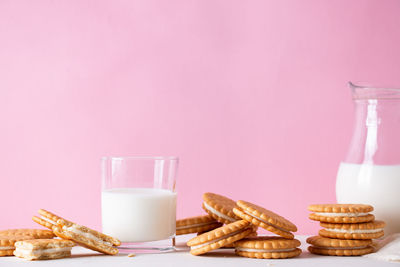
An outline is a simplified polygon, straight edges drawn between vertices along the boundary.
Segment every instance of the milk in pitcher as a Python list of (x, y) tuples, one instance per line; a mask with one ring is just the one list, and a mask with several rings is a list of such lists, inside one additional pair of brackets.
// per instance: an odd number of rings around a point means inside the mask
[(341, 162), (338, 172), (336, 184), (336, 195), (338, 203), (354, 203), (369, 204), (374, 207), (373, 213), (376, 219), (386, 221), (385, 234), (391, 233), (400, 232), (400, 165), (387, 165), (357, 164), (345, 163)]

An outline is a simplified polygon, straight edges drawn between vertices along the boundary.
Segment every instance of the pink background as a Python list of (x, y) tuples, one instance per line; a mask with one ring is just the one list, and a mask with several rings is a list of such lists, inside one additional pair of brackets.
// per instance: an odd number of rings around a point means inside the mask
[(4, 1), (0, 1), (0, 156), (2, 213), (0, 228), (29, 227), (36, 226), (30, 219), (39, 208), (46, 208), (79, 223), (100, 229), (100, 157), (106, 155), (177, 155), (181, 158), (178, 182), (178, 217), (201, 214), (201, 194), (210, 191), (258, 203), (293, 221), (299, 228), (299, 233), (315, 233), (319, 226), (307, 219), (307, 204), (335, 201), (335, 178), (338, 165), (345, 155), (352, 131), (353, 109), (347, 82), (352, 79), (400, 86), (400, 2), (396, 0), (378, 1), (319, 0), (295, 1), (131, 1)]

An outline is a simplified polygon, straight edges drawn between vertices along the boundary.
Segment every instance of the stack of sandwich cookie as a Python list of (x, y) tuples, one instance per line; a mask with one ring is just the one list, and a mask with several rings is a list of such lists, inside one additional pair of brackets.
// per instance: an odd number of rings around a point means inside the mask
[(373, 252), (373, 248), (371, 245), (373, 241), (369, 239), (363, 240), (344, 240), (327, 238), (319, 236), (315, 236), (307, 238), (307, 243), (312, 244), (308, 248), (309, 251), (314, 254), (334, 256), (358, 256), (366, 254)]
[(224, 224), (228, 224), (241, 219), (234, 214), (233, 210), (236, 206), (235, 201), (224, 196), (212, 193), (203, 193), (203, 202), (202, 206), (205, 211), (213, 218), (219, 222)]
[(68, 240), (52, 239), (37, 239), (35, 240), (31, 240), (19, 241), (14, 244), (16, 248), (14, 252), (15, 256), (29, 260), (33, 260), (56, 259), (63, 258), (71, 256), (71, 248), (75, 245), (73, 241)]
[(295, 257), (301, 254), (301, 249), (298, 248), (301, 244), (299, 240), (295, 239), (286, 239), (281, 237), (273, 236), (262, 236), (258, 237), (252, 238), (247, 238), (234, 242), (236, 255), (252, 258), (267, 259), (278, 259)]
[(217, 228), (223, 225), (219, 222), (209, 215), (201, 215), (203, 216), (199, 216), (187, 218), (179, 220), (176, 221), (176, 235), (180, 235), (194, 233), (208, 232), (209, 231)]
[(63, 239), (71, 240), (83, 246), (96, 251), (111, 255), (114, 255), (118, 253), (118, 249), (114, 246), (118, 246), (122, 243), (118, 239), (111, 237), (89, 228), (72, 222), (64, 219), (52, 213), (42, 209), (39, 210), (40, 218), (35, 216), (33, 218), (34, 221), (52, 230), (54, 234)]
[(190, 253), (194, 255), (200, 255), (208, 252), (225, 246), (231, 244), (236, 241), (242, 239), (252, 233), (253, 229), (250, 225), (250, 223), (244, 220), (240, 220), (223, 226), (195, 237), (188, 241), (187, 244), (190, 248)]
[(18, 241), (36, 239), (47, 239), (55, 237), (52, 231), (47, 230), (35, 229), (10, 229), (6, 230), (0, 230), (0, 256), (12, 256), (15, 249), (14, 244)]
[(241, 200), (237, 201), (237, 207), (233, 209), (233, 212), (239, 217), (249, 222), (254, 225), (259, 226), (269, 231), (288, 239), (293, 239), (294, 235), (290, 232), (297, 232), (297, 227), (293, 223), (275, 213), (257, 205)]
[(382, 237), (384, 233), (383, 229), (385, 225), (384, 221), (374, 220), (375, 216), (369, 213), (374, 210), (372, 206), (363, 204), (320, 204), (316, 205), (311, 205), (307, 208), (314, 213), (309, 214), (309, 219), (320, 221), (320, 225), (325, 228), (319, 231), (319, 236), (311, 237), (306, 241), (312, 245), (308, 248), (311, 253), (323, 255), (342, 256), (355, 256), (367, 254), (373, 252), (372, 244), (372, 239)]

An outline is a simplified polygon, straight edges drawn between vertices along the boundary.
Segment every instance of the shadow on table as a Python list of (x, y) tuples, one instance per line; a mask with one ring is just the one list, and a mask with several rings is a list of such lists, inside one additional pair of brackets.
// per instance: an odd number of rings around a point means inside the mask
[(295, 258), (313, 258), (324, 257), (326, 256), (316, 255), (311, 253), (307, 251), (302, 250), (304, 251), (297, 257)]
[[(201, 255), (200, 257), (230, 257), (228, 258), (238, 257), (232, 248), (219, 248), (221, 249), (211, 251), (206, 253), (206, 254)], [(316, 255), (311, 253), (306, 249), (302, 249), (302, 253), (298, 256), (294, 258), (301, 259), (316, 258), (320, 257), (324, 257), (326, 256)], [(176, 252), (189, 252), (191, 248), (187, 246), (186, 243), (178, 243), (176, 246)]]
[(175, 246), (176, 251), (190, 251), (190, 247), (185, 244), (187, 243), (181, 242), (177, 242), (177, 244)]
[[(80, 254), (73, 254), (69, 257), (72, 258), (79, 258), (92, 257), (96, 257), (111, 256), (109, 255), (97, 253), (92, 253), (90, 254), (84, 253)], [(114, 257), (116, 257), (120, 256), (119, 253), (118, 255), (114, 255)]]
[[(222, 250), (217, 250), (209, 252), (203, 255), (200, 256), (202, 257), (226, 257), (230, 258), (239, 257), (234, 253), (234, 249), (224, 249)], [(303, 259), (314, 258), (323, 257), (325, 256), (316, 255), (312, 254), (307, 251), (304, 251), (298, 256), (291, 259)]]
[(228, 258), (239, 257), (234, 253), (234, 249), (228, 248), (220, 248), (220, 249), (208, 252), (205, 254), (200, 256), (203, 257), (223, 257)]

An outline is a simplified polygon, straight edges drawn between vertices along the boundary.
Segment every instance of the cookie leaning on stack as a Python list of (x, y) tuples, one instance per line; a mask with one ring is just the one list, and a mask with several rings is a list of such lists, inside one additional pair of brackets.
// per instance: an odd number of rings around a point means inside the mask
[(176, 235), (180, 235), (192, 233), (207, 232), (214, 229), (219, 227), (223, 224), (218, 222), (209, 215), (203, 215), (201, 216), (197, 216), (183, 219), (179, 220), (176, 221)]
[(237, 202), (237, 208), (234, 208), (233, 211), (237, 216), (253, 224), (254, 225), (259, 226), (269, 231), (288, 239), (293, 239), (294, 235), (290, 232), (297, 232), (297, 227), (292, 223), (286, 219), (271, 211), (257, 205), (241, 200), (237, 201)]
[(240, 218), (236, 216), (233, 210), (236, 206), (236, 202), (231, 199), (224, 196), (213, 193), (203, 193), (203, 202), (202, 206), (205, 211), (212, 217), (220, 223), (227, 224), (240, 220)]
[(62, 218), (46, 210), (41, 209), (37, 212), (41, 215), (41, 217), (33, 216), (33, 220), (41, 225), (46, 227), (52, 230), (54, 234), (63, 239), (71, 240), (83, 246), (96, 251), (110, 255), (114, 255), (118, 253), (118, 249), (114, 246), (118, 246), (122, 243), (117, 239), (115, 238), (81, 225), (72, 222)]
[[(233, 213), (233, 208), (237, 206), (234, 201), (227, 197), (220, 195), (208, 192), (203, 194), (203, 201), (202, 206), (203, 210), (207, 212), (208, 215), (203, 215), (181, 219), (176, 221), (176, 235), (181, 235), (185, 234), (196, 233), (200, 235), (220, 227), (224, 224), (229, 224), (241, 219)], [(258, 229), (254, 228), (254, 232)]]
[(187, 244), (191, 248), (190, 253), (194, 255), (200, 255), (205, 253), (222, 247), (231, 244), (236, 241), (242, 239), (252, 233), (253, 229), (250, 225), (250, 223), (244, 220), (241, 220), (234, 222), (205, 233), (195, 237), (188, 241)]

